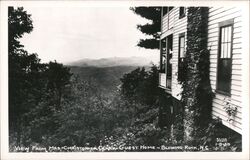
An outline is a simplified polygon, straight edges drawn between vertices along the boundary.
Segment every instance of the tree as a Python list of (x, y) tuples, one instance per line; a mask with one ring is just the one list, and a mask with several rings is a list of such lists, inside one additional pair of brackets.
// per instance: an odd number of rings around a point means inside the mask
[[(112, 146), (115, 145), (138, 145), (159, 146), (163, 144), (167, 135), (166, 130), (160, 129), (158, 124), (159, 110), (159, 92), (160, 90), (157, 83), (159, 72), (158, 66), (152, 65), (149, 71), (144, 68), (138, 68), (124, 75), (121, 79), (121, 93), (120, 100), (116, 101), (115, 108), (120, 108), (117, 111), (118, 118), (116, 124), (118, 121), (120, 126), (114, 129), (114, 136), (108, 138), (105, 144)], [(120, 118), (121, 120), (126, 122), (119, 122)], [(121, 113), (126, 115), (118, 115)]]
[(138, 68), (130, 72), (131, 73), (124, 74), (122, 78), (121, 79), (122, 84), (121, 87), (121, 92), (124, 97), (132, 101), (141, 101), (141, 97), (142, 98), (140, 94), (141, 93), (140, 91), (141, 85), (144, 81), (147, 75), (147, 71), (146, 73), (145, 68), (139, 68), (138, 66)]
[(136, 14), (151, 21), (151, 23), (149, 23), (142, 25), (141, 24), (137, 25), (137, 28), (143, 33), (147, 35), (151, 36), (151, 38), (141, 39), (137, 45), (137, 46), (148, 49), (159, 49), (159, 45), (161, 25), (161, 7), (134, 7), (130, 9)]
[(70, 73), (70, 69), (67, 67), (63, 66), (63, 64), (57, 63), (56, 61), (54, 62), (49, 62), (49, 64), (47, 66), (47, 70), (45, 71), (45, 75), (48, 80), (47, 87), (47, 89), (53, 92), (56, 99), (57, 108), (60, 108), (61, 101), (62, 97), (63, 91), (68, 84), (70, 83), (70, 79), (72, 75), (72, 73)]
[(19, 7), (16, 9), (13, 8), (15, 7), (9, 7), (8, 10), (8, 34), (9, 54), (17, 53), (17, 50), (22, 48), (23, 47), (18, 40), (20, 38), (26, 33), (30, 33), (33, 29), (32, 18), (31, 20), (31, 15), (24, 11), (23, 7)]
[[(13, 7), (9, 7), (8, 13), (9, 43), (9, 125), (11, 138), (10, 142), (15, 142), (15, 145), (25, 144), (32, 137), (28, 137), (33, 134), (33, 139), (42, 139), (38, 135), (48, 135), (52, 133), (58, 123), (54, 121), (57, 119), (54, 113), (60, 109), (62, 98), (67, 92), (65, 91), (66, 87), (70, 82), (71, 75), (69, 68), (66, 67), (56, 62), (51, 62), (47, 64), (42, 63), (41, 64), (37, 54), (29, 54), (23, 47), (19, 40), (25, 33), (30, 33), (33, 28), (31, 17), (22, 7), (15, 9)], [(29, 131), (33, 131), (30, 134)]]
[(134, 113), (135, 119), (137, 119), (135, 123), (139, 124), (140, 123), (153, 123), (157, 118), (158, 114), (159, 90), (157, 82), (159, 72), (157, 67), (153, 65), (149, 71), (147, 71), (143, 68), (138, 68), (129, 73), (125, 74), (121, 79), (122, 83), (121, 88), (121, 94), (125, 99), (125, 100), (129, 102), (127, 103), (129, 107), (133, 107), (134, 109)]
[(131, 101), (148, 105), (154, 105), (156, 102), (158, 98), (158, 94), (159, 90), (158, 83), (157, 84), (159, 71), (157, 67), (158, 66), (152, 65), (149, 71), (146, 71), (144, 67), (135, 69), (129, 73), (123, 75), (121, 79), (122, 84), (121, 87), (121, 92), (123, 96)]
[(36, 54), (28, 54), (28, 52), (23, 49), (23, 46), (18, 39), (22, 37), (26, 33), (30, 33), (33, 29), (31, 17), (22, 7), (15, 9), (12, 7), (8, 7), (8, 32), (9, 60), (9, 121), (9, 125), (11, 133), (16, 133), (16, 140), (19, 144), (21, 140), (21, 136), (22, 128), (23, 124), (22, 117), (24, 113), (28, 112), (28, 110), (36, 105), (34, 102), (40, 98), (41, 85), (39, 84), (39, 80), (41, 76), (41, 72), (44, 68)]
[(40, 79), (32, 79), (38, 81), (43, 80), (42, 84), (44, 84), (42, 90), (39, 94), (41, 98), (35, 101), (36, 105), (31, 108), (24, 114), (24, 118), (27, 123), (26, 126), (30, 132), (26, 132), (28, 138), (27, 139), (31, 141), (40, 143), (48, 140), (51, 136), (55, 134), (56, 129), (60, 126), (59, 118), (59, 114), (62, 110), (62, 106), (61, 103), (69, 99), (68, 96), (70, 93), (70, 79), (73, 73), (70, 73), (70, 69), (57, 62), (50, 62), (47, 64), (43, 64), (45, 68)]

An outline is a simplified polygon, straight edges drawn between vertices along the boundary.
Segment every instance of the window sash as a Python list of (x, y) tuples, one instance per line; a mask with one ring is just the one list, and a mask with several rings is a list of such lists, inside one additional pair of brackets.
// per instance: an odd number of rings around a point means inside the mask
[(220, 36), (220, 58), (231, 58), (231, 54), (232, 42), (232, 25), (227, 26), (221, 27), (220, 32), (221, 33)]
[(160, 62), (161, 60), (160, 68), (161, 72), (165, 72), (166, 64), (166, 52), (167, 54), (166, 47), (166, 38), (165, 38), (161, 40), (161, 53)]
[(231, 24), (223, 26), (220, 27), (219, 48), (218, 62), (217, 79), (217, 91), (227, 94), (230, 94), (231, 86), (231, 82), (232, 64), (232, 41), (233, 25)]
[(183, 68), (184, 66), (184, 59), (186, 55), (185, 50), (185, 33), (181, 33), (179, 36), (179, 45), (178, 49), (179, 47), (178, 55), (178, 79), (179, 79), (181, 75), (179, 73)]
[(232, 60), (230, 59), (221, 59), (219, 62), (218, 67), (218, 71), (217, 90), (221, 91), (225, 93), (230, 93), (231, 85), (231, 70)]
[(185, 56), (185, 37), (184, 36), (180, 36), (179, 39), (179, 58), (184, 58)]

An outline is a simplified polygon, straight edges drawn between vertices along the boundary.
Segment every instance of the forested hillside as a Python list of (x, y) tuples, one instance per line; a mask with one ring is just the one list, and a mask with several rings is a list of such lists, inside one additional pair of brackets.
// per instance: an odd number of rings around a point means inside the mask
[[(49, 146), (77, 146), (98, 148), (99, 147), (113, 145), (113, 140), (121, 143), (120, 146), (126, 146), (133, 142), (127, 136), (133, 135), (138, 141), (132, 140), (136, 145), (143, 144), (156, 144), (159, 139), (150, 139), (148, 133), (145, 134), (142, 129), (150, 130), (157, 131), (153, 124), (157, 124), (157, 96), (158, 89), (157, 85), (158, 75), (158, 70), (156, 66), (152, 66), (148, 71), (143, 68), (135, 68), (135, 66), (121, 66), (101, 68), (91, 67), (69, 67), (57, 62), (41, 63), (37, 54), (27, 52), (18, 40), (26, 33), (30, 33), (33, 28), (31, 16), (22, 8), (15, 9), (10, 6), (9, 11), (9, 98), (9, 133), (10, 151), (21, 152), (26, 152), (25, 148), (32, 152), (41, 151), (39, 148), (44, 148), (49, 151), (70, 151), (56, 148), (49, 148)], [(152, 136), (160, 136), (157, 134)]]
[(126, 73), (128, 73), (137, 68), (136, 66), (125, 66), (105, 67), (95, 67), (91, 66), (87, 67), (69, 66), (71, 71), (74, 75), (78, 75), (81, 80), (90, 81), (88, 82), (94, 83), (100, 92), (101, 92), (108, 97), (111, 96), (110, 98), (114, 96), (114, 95), (120, 88), (121, 83), (120, 78)]

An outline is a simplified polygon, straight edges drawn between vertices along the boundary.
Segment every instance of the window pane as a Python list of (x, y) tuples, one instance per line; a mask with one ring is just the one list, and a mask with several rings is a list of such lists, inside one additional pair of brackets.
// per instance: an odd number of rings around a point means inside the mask
[(185, 16), (185, 7), (180, 7), (179, 12), (179, 17), (181, 18)]
[(220, 58), (223, 58), (224, 56), (224, 45), (222, 43), (221, 46)]
[(179, 52), (180, 56), (179, 54), (180, 57), (178, 58), (182, 58), (186, 55), (184, 55), (185, 47), (185, 41), (184, 36), (182, 37), (180, 37), (179, 46)]
[(227, 52), (230, 52), (230, 48), (229, 50), (228, 45), (230, 43), (226, 43), (227, 45), (226, 44), (227, 50), (225, 53), (225, 55), (226, 53), (225, 58), (229, 58), (229, 53)]
[(228, 42), (228, 27), (223, 28), (225, 29), (225, 37), (224, 42)]
[(163, 17), (166, 13), (167, 15), (168, 9), (167, 7), (163, 7)]
[(184, 48), (180, 48), (180, 58), (183, 58), (184, 56)]
[(226, 58), (227, 56), (228, 48), (227, 47), (227, 43), (225, 43), (223, 44), (224, 48), (224, 51), (223, 56), (224, 54), (223, 58)]
[(166, 38), (165, 38), (161, 40), (161, 63), (162, 61), (160, 68), (161, 68), (161, 72), (165, 72), (165, 68), (166, 58)]
[(163, 72), (165, 72), (166, 60), (166, 59), (165, 55), (162, 55), (162, 59), (161, 70)]
[(231, 42), (231, 37), (232, 39), (231, 35), (232, 37), (232, 26), (229, 26), (228, 29), (228, 42)]
[[(178, 73), (180, 73), (180, 70), (184, 69), (183, 68), (184, 63), (182, 62), (184, 62), (185, 52), (185, 36), (183, 35), (179, 37), (179, 52), (178, 67)], [(182, 76), (180, 75), (182, 74), (178, 74), (178, 79)]]
[(220, 48), (221, 46), (220, 58), (230, 58), (231, 56), (231, 42), (232, 36), (231, 38), (232, 32), (231, 34), (232, 30), (232, 26), (227, 26), (229, 27), (225, 27), (221, 28), (221, 44)]
[(219, 65), (218, 82), (218, 89), (225, 92), (229, 92), (230, 91), (231, 75), (231, 60), (227, 59), (226, 60), (224, 59), (225, 60), (221, 60), (219, 61)]
[(231, 43), (228, 43), (228, 49), (227, 58), (231, 58)]
[(180, 47), (184, 47), (184, 37), (181, 37), (180, 40)]
[(225, 33), (224, 34), (225, 30), (223, 27), (221, 30), (221, 43), (225, 42), (224, 41)]

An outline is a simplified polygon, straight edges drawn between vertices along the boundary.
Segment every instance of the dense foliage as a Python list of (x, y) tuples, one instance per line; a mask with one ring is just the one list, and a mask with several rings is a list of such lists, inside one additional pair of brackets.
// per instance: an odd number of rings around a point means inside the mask
[(209, 68), (210, 64), (209, 57), (209, 51), (207, 48), (207, 38), (208, 8), (204, 7), (189, 7), (187, 16), (188, 20), (187, 35), (187, 49), (186, 56), (184, 60), (184, 67), (180, 71), (181, 77), (179, 80), (182, 84), (183, 89), (182, 94), (182, 102), (185, 107), (184, 121), (185, 125), (186, 137), (185, 136), (186, 141), (191, 141), (195, 140), (199, 141), (197, 136), (204, 135), (204, 128), (206, 128), (211, 120), (212, 97), (213, 95), (210, 83), (209, 74)]
[[(29, 111), (30, 108), (34, 107), (35, 103), (31, 104), (30, 102), (37, 100), (35, 99), (40, 99), (40, 93), (42, 86), (38, 84), (41, 76), (42, 76), (41, 71), (44, 71), (45, 69), (44, 65), (40, 64), (38, 58), (36, 54), (28, 54), (28, 52), (23, 49), (23, 45), (17, 40), (22, 37), (24, 33), (30, 33), (33, 28), (32, 21), (29, 15), (21, 8), (14, 10), (14, 8), (10, 6), (9, 11), (8, 19), (9, 33), (8, 41), (9, 47), (9, 105), (9, 117), (10, 121), (9, 126), (10, 130), (15, 129), (17, 137), (17, 142), (20, 143), (22, 129), (23, 123), (23, 114)], [(27, 96), (27, 99), (22, 98)]]
[(70, 73), (68, 68), (56, 62), (51, 62), (47, 64), (41, 62), (36, 53), (28, 53), (18, 39), (22, 37), (26, 33), (30, 33), (33, 28), (31, 16), (24, 11), (22, 7), (15, 9), (13, 7), (9, 7), (8, 23), (9, 35), (9, 118), (10, 142), (16, 145), (24, 145), (30, 143), (30, 137), (32, 141), (39, 141), (47, 135), (53, 133), (57, 127), (58, 121), (55, 113), (61, 111), (61, 103), (67, 92), (67, 85), (69, 85), (72, 74)]
[[(159, 146), (165, 143), (166, 139), (166, 130), (162, 130), (158, 125), (159, 109), (159, 95), (160, 90), (157, 83), (158, 77), (159, 72), (157, 66), (152, 66), (148, 72), (143, 68), (138, 68), (129, 73), (125, 74), (121, 79), (122, 83), (121, 88), (120, 99), (124, 103), (118, 103), (121, 104), (130, 111), (131, 117), (129, 120), (129, 125), (125, 128), (121, 128), (114, 130), (114, 135), (112, 138), (105, 141), (107, 146), (122, 145), (128, 145), (137, 146), (141, 145), (152, 146)], [(144, 151), (156, 150), (157, 149), (147, 148), (149, 149), (144, 149)]]

